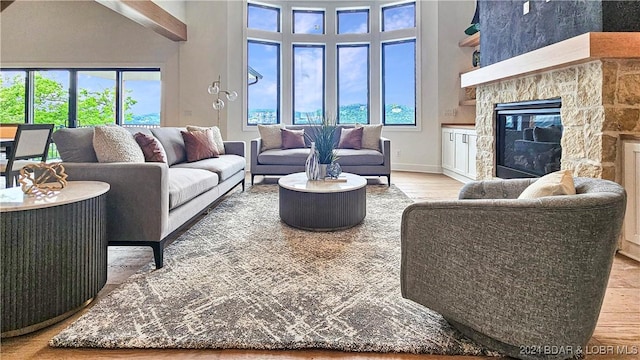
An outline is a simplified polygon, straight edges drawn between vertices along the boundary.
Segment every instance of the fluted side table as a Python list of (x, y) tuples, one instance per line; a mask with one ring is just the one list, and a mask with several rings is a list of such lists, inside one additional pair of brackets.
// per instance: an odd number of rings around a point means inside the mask
[(346, 178), (346, 182), (312, 181), (308, 180), (305, 173), (295, 173), (280, 178), (278, 182), (279, 188), (279, 211), (280, 217), (287, 225), (305, 230), (318, 231), (332, 231), (350, 228), (362, 222), (366, 215), (366, 179), (358, 175), (347, 173), (341, 174)]
[(1, 319), (1, 337), (16, 336), (31, 332), (65, 319), (89, 303), (107, 282), (106, 194), (110, 185), (102, 182), (82, 181), (73, 181), (53, 196), (37, 197), (25, 196), (18, 187), (0, 190), (0, 253), (2, 314)]

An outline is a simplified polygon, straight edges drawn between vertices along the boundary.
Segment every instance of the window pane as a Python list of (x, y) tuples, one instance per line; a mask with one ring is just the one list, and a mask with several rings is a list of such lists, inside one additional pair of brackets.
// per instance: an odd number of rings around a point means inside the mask
[(384, 108), (383, 117), (383, 123), (386, 125), (415, 125), (416, 121), (415, 111), (416, 109), (416, 93), (415, 40), (402, 41), (385, 43), (382, 46), (383, 76), (383, 104)]
[(123, 97), (124, 116), (122, 119), (122, 125), (160, 125), (161, 101), (161, 73), (158, 71), (124, 71), (122, 74), (123, 87), (122, 91)]
[(382, 8), (382, 31), (389, 31), (401, 29), (414, 28), (415, 26), (415, 3), (408, 3), (394, 6), (386, 7)]
[(324, 11), (297, 10), (293, 10), (293, 17), (294, 21), (293, 26), (293, 33), (300, 34), (324, 34)]
[(324, 53), (325, 49), (323, 45), (293, 45), (293, 72), (294, 76), (293, 83), (293, 96), (294, 124), (303, 124), (309, 122), (309, 117), (315, 118), (324, 116)]
[(275, 32), (280, 32), (280, 10), (277, 8), (253, 4), (248, 4), (248, 28), (251, 29), (261, 30)]
[(69, 93), (69, 71), (34, 71), (34, 123), (40, 124), (49, 123), (66, 126), (68, 121)]
[(115, 111), (116, 107), (115, 103), (116, 71), (77, 71), (77, 79), (77, 127), (110, 124), (115, 124), (116, 120)]
[(345, 10), (337, 12), (338, 34), (361, 34), (369, 32), (369, 9), (363, 9), (361, 10)]
[(365, 123), (369, 122), (369, 45), (338, 45), (337, 53), (338, 59), (338, 122), (342, 124)]
[(273, 124), (280, 123), (280, 76), (279, 72), (280, 64), (280, 45), (276, 43), (269, 43), (249, 40), (248, 43), (248, 52), (249, 78), (247, 95), (248, 97), (248, 125), (267, 124)]
[(0, 123), (25, 123), (25, 102), (26, 100), (25, 87), (26, 71), (0, 71)]

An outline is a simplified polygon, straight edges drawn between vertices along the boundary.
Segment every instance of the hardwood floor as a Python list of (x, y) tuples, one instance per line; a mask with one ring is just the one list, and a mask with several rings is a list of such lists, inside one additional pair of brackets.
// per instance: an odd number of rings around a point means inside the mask
[[(0, 346), (0, 358), (5, 359), (107, 359), (121, 358), (132, 359), (259, 359), (263, 360), (276, 359), (382, 359), (386, 360), (433, 359), (462, 360), (492, 358), (460, 356), (441, 356), (397, 354), (351, 353), (331, 351), (251, 351), (229, 350), (184, 350), (176, 349), (158, 350), (152, 349), (142, 350), (59, 349), (47, 347), (50, 339), (69, 325), (90, 307), (93, 303), (82, 311), (57, 324), (33, 333), (14, 338), (2, 339)], [(621, 255), (616, 255), (599, 320), (590, 344), (587, 359), (639, 359), (638, 355), (616, 355), (617, 345), (626, 345), (629, 352), (635, 349), (640, 352), (640, 264)], [(456, 198), (462, 183), (442, 175), (401, 172), (392, 172), (392, 182), (415, 201)], [(142, 247), (110, 247), (109, 252), (109, 272), (107, 284), (96, 298), (102, 298), (153, 258), (151, 249)], [(273, 179), (268, 179), (264, 182), (273, 183)]]

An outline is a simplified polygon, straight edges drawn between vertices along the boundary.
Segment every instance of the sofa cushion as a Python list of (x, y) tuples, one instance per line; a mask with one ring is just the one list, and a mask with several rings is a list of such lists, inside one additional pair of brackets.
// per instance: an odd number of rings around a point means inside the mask
[(145, 162), (159, 162), (166, 163), (166, 153), (162, 145), (151, 133), (147, 134), (142, 132), (138, 132), (133, 135), (136, 141), (142, 150), (145, 158)]
[(576, 193), (572, 173), (568, 170), (562, 170), (547, 174), (540, 178), (530, 185), (519, 195), (518, 199), (534, 199), (547, 196), (566, 195), (575, 195)]
[(258, 164), (275, 165), (304, 165), (308, 156), (309, 156), (310, 150), (309, 148), (299, 148), (295, 149), (287, 149), (283, 150), (277, 149), (268, 150), (261, 152), (258, 156)]
[(363, 128), (363, 132), (361, 148), (375, 150), (380, 151), (380, 141), (382, 129), (382, 124), (372, 125), (368, 125), (356, 124), (356, 128), (361, 127)]
[(258, 130), (260, 135), (261, 141), (261, 151), (272, 149), (279, 149), (282, 147), (281, 130), (284, 126), (282, 124), (272, 125), (264, 125), (258, 124)]
[(287, 149), (302, 148), (306, 147), (305, 140), (305, 134), (304, 130), (292, 130), (284, 128), (281, 131), (282, 145), (282, 149)]
[(213, 139), (219, 154), (221, 155), (225, 154), (224, 141), (222, 137), (220, 129), (216, 126), (208, 127), (204, 127), (192, 125), (187, 125), (186, 128), (188, 132), (197, 131), (202, 131), (211, 130)]
[(169, 209), (173, 209), (183, 204), (216, 186), (219, 182), (219, 178), (217, 174), (206, 170), (170, 167), (168, 171)]
[(212, 158), (201, 160), (195, 162), (175, 164), (172, 168), (201, 169), (216, 173), (219, 177), (220, 181), (224, 181), (239, 172), (244, 170), (246, 163), (245, 158), (237, 155), (233, 155), (221, 155), (217, 158)]
[(198, 161), (204, 159), (218, 157), (219, 153), (214, 141), (212, 132), (209, 128), (204, 131), (182, 131), (181, 134), (183, 138), (187, 155), (187, 161), (190, 162)]
[(558, 126), (553, 125), (549, 127), (537, 127), (537, 126), (533, 128), (533, 140), (537, 142), (545, 142), (560, 143), (562, 136), (562, 128)]
[(56, 131), (52, 134), (52, 138), (60, 155), (63, 162), (90, 162), (94, 163), (99, 162), (93, 147), (93, 141), (94, 127), (87, 127), (85, 128), (63, 128)]
[(341, 134), (339, 143), (337, 148), (344, 149), (354, 149), (358, 150), (362, 148), (363, 127), (357, 127), (359, 128), (347, 129), (341, 129)]
[(178, 163), (185, 162), (187, 158), (184, 141), (180, 132), (186, 130), (185, 128), (173, 127), (161, 127), (159, 128), (153, 128), (151, 131), (156, 138), (160, 141), (165, 150), (167, 157), (167, 162), (169, 166)]
[(338, 158), (337, 162), (342, 166), (349, 166), (372, 165), (380, 165), (384, 163), (384, 157), (382, 153), (378, 151), (367, 149), (353, 150), (355, 149), (336, 149), (336, 154)]
[(141, 163), (145, 162), (145, 157), (140, 147), (130, 132), (119, 126), (96, 126), (94, 129), (93, 146), (99, 162), (104, 163), (124, 162)]

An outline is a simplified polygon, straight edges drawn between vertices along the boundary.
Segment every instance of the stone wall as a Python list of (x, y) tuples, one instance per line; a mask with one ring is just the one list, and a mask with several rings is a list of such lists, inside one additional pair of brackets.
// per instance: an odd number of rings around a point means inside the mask
[(562, 98), (561, 118), (564, 128), (562, 143), (562, 157), (561, 168), (573, 170), (574, 176), (602, 178), (620, 182), (621, 154), (620, 134), (640, 134), (640, 59), (624, 60), (606, 59), (567, 67), (538, 74), (477, 86), (477, 104), (476, 129), (478, 134), (477, 145), (477, 169), (478, 179), (491, 179), (495, 177), (495, 119), (494, 108), (496, 104), (522, 101), (557, 98)]

